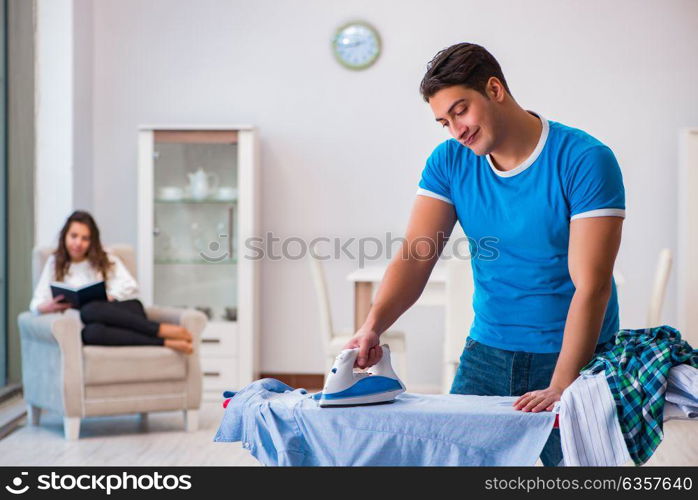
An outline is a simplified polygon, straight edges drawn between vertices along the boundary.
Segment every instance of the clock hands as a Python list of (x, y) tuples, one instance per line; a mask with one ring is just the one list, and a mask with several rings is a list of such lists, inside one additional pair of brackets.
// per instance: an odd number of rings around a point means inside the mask
[(365, 43), (365, 40), (349, 41), (348, 42), (346, 38), (342, 41), (341, 46), (344, 47), (348, 48), (355, 47), (361, 45)]

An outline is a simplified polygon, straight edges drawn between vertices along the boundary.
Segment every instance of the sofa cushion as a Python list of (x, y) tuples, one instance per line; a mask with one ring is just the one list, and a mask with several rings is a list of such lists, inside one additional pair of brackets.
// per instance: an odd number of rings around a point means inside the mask
[(181, 380), (186, 378), (186, 356), (166, 347), (154, 346), (100, 346), (88, 345), (83, 347), (84, 382), (86, 385), (170, 380)]

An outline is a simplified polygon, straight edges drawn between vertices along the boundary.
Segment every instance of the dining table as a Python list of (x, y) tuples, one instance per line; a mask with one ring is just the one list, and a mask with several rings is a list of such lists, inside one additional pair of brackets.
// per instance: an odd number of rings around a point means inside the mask
[[(387, 262), (383, 264), (372, 264), (368, 266), (358, 268), (348, 274), (345, 278), (354, 284), (354, 331), (358, 330), (367, 317), (376, 292), (388, 266)], [(446, 262), (439, 260), (434, 267), (423, 292), (415, 304), (422, 306), (446, 306), (446, 283), (447, 275)], [(615, 269), (613, 273), (618, 289), (626, 281), (619, 270)]]
[[(365, 320), (370, 309), (375, 294), (388, 266), (388, 263), (382, 265), (378, 264), (358, 268), (347, 275), (347, 280), (354, 283), (354, 331), (358, 330)], [(444, 306), (446, 302), (446, 278), (447, 274), (445, 264), (440, 261), (434, 267), (423, 292), (415, 304), (422, 306)]]

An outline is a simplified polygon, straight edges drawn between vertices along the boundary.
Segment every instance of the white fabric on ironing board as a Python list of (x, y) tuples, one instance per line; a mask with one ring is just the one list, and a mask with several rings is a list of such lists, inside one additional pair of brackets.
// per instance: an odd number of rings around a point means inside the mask
[(665, 413), (664, 420), (668, 420), (667, 415), (669, 413), (671, 419), (678, 418), (698, 418), (698, 369), (686, 364), (682, 364), (674, 367), (669, 372), (666, 396), (667, 405), (672, 403), (677, 406), (681, 413), (680, 415), (672, 410), (668, 413), (666, 408)]
[[(612, 466), (623, 465), (631, 460), (619, 424), (614, 401), (604, 373), (581, 375), (564, 391), (560, 402), (555, 406), (559, 414), (559, 423), (564, 466)], [(698, 416), (698, 370), (688, 365), (678, 365), (670, 369), (666, 395), (664, 414), (664, 421), (675, 419), (692, 419)], [(680, 400), (687, 404), (678, 406), (671, 401)], [(692, 400), (694, 406), (689, 405)]]
[(679, 405), (667, 401), (665, 404), (664, 413), (664, 422), (671, 420), (693, 420), (698, 419), (698, 407), (693, 406)]
[(614, 402), (604, 372), (591, 375), (581, 375), (563, 392), (559, 406), (559, 424), (564, 465), (569, 466), (584, 466), (601, 465), (605, 466), (624, 465), (630, 458), (618, 421)]
[(668, 392), (675, 388), (692, 395), (698, 405), (698, 369), (686, 364), (681, 364), (671, 368), (668, 377), (668, 385), (667, 390)]

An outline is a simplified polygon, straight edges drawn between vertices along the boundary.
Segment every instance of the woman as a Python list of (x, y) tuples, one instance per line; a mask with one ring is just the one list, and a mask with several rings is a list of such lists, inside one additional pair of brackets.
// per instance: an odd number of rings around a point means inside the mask
[(62, 282), (73, 287), (77, 287), (103, 280), (106, 286), (108, 301), (93, 301), (80, 308), (81, 318), (85, 326), (82, 332), (83, 343), (101, 345), (162, 345), (186, 354), (193, 353), (191, 332), (178, 325), (151, 321), (147, 319), (143, 306), (137, 298), (138, 286), (119, 258), (105, 251), (102, 246), (98, 227), (90, 214), (84, 211), (75, 211), (66, 221), (60, 233), (57, 250), (47, 259), (29, 309), (35, 314), (62, 312), (71, 307), (68, 303), (61, 303), (63, 296), (51, 297), (50, 282)]

